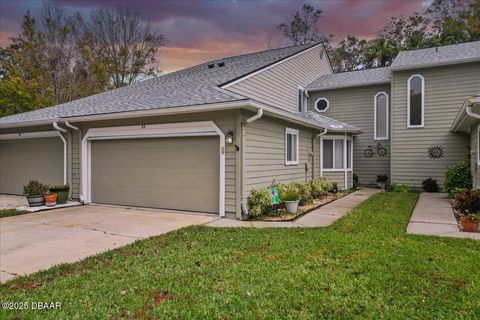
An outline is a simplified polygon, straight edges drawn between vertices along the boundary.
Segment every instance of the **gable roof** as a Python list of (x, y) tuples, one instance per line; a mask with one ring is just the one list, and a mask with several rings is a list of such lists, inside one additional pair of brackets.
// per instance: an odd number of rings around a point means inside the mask
[(308, 90), (322, 90), (340, 88), (378, 84), (389, 83), (391, 79), (391, 73), (390, 68), (386, 67), (376, 68), (331, 74), (323, 75), (305, 88)]
[(404, 70), (416, 68), (462, 63), (480, 61), (480, 41), (451, 45), (408, 51), (401, 51), (394, 60), (391, 66), (391, 70)]
[[(219, 86), (256, 71), (301, 52), (309, 48), (321, 44), (307, 44), (269, 50), (225, 58), (211, 61), (188, 68), (123, 87), (58, 105), (37, 110), (0, 118), (0, 125), (33, 121), (52, 120), (60, 118), (116, 113), (134, 111), (141, 111), (183, 106), (188, 106), (245, 100), (249, 98), (219, 88)], [(213, 69), (208, 67), (213, 65)], [(220, 66), (223, 62), (224, 66)]]

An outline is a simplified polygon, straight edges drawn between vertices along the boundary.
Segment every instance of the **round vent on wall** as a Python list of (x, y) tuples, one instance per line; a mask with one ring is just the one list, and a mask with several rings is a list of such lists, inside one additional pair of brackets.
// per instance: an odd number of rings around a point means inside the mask
[(315, 109), (319, 112), (325, 112), (329, 107), (329, 101), (325, 98), (320, 98), (316, 100), (315, 105)]

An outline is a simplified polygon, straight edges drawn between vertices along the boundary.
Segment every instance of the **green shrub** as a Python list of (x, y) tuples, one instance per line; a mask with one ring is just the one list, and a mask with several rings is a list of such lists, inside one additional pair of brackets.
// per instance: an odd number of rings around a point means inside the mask
[(462, 214), (467, 215), (471, 215), (480, 213), (480, 190), (465, 190), (465, 191), (457, 194), (454, 198), (453, 208)]
[(300, 199), (303, 203), (310, 202), (312, 199), (312, 191), (311, 184), (308, 182), (293, 182), (294, 187), (291, 189), (297, 189), (300, 197)]
[(315, 198), (319, 198), (332, 189), (332, 183), (325, 178), (319, 178), (321, 179), (316, 179), (311, 181), (311, 189), (312, 197)]
[(454, 190), (459, 188), (472, 189), (472, 178), (469, 166), (467, 162), (461, 162), (451, 167), (445, 174), (444, 179), (444, 190), (451, 195)]
[(437, 181), (431, 178), (430, 178), (423, 180), (422, 185), (423, 189), (427, 192), (438, 192), (439, 188)]
[(70, 188), (68, 184), (64, 184), (66, 185), (61, 185), (53, 186), (49, 188), (51, 192), (55, 192), (68, 191), (70, 190)]
[(299, 192), (299, 191), (296, 185), (289, 183), (291, 184), (283, 184), (281, 183), (276, 186), (278, 188), (279, 196), (279, 197), (282, 202), (288, 192), (292, 191)]
[(36, 180), (30, 180), (28, 184), (24, 186), (23, 190), (25, 195), (28, 196), (42, 195), (46, 193), (49, 190), (47, 185), (43, 184)]
[(299, 201), (300, 199), (300, 194), (298, 192), (291, 190), (292, 191), (288, 191), (284, 196), (283, 202), (284, 201)]
[(411, 192), (415, 192), (415, 189), (407, 185), (397, 184), (391, 184), (393, 185), (389, 185), (386, 189), (387, 192), (401, 192), (406, 193)]
[(384, 175), (384, 174), (382, 175), (377, 175), (377, 180), (376, 178), (377, 183), (386, 183), (388, 180), (388, 175)]
[(356, 188), (358, 185), (359, 179), (357, 174), (353, 174), (353, 188)]
[(450, 194), (452, 197), (467, 190), (470, 190), (466, 188), (456, 188), (452, 190), (451, 189)]
[(248, 198), (249, 204), (249, 215), (255, 216), (259, 216), (267, 212), (271, 208), (272, 204), (272, 195), (270, 191), (266, 188), (258, 189), (252, 187), (250, 194)]

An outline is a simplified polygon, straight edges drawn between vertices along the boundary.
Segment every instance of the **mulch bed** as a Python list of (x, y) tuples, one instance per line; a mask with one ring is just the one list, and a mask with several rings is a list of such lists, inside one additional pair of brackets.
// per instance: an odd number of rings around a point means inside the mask
[(310, 202), (300, 206), (296, 214), (289, 213), (283, 208), (279, 209), (278, 212), (273, 211), (265, 215), (260, 216), (256, 217), (253, 217), (249, 220), (258, 221), (283, 222), (288, 221), (292, 221), (299, 218), (307, 213), (324, 205), (339, 199), (357, 190), (350, 190), (348, 191), (340, 191), (336, 193), (327, 193), (327, 195), (319, 199), (315, 199)]
[[(452, 211), (454, 212), (454, 216), (457, 222), (457, 226), (461, 232), (463, 229), (462, 225), (460, 221), (461, 215), (454, 209), (453, 208), (454, 201), (450, 196), (448, 199), (452, 207)], [(473, 232), (475, 233), (480, 233), (480, 226), (479, 229), (476, 229), (478, 230)], [(465, 232), (467, 232), (466, 230)]]

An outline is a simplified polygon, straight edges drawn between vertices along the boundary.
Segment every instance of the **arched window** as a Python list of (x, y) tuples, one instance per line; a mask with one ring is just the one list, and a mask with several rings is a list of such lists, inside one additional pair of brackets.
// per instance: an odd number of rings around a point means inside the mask
[(417, 128), (424, 127), (424, 78), (420, 75), (413, 75), (408, 79), (407, 100), (407, 128)]
[(388, 138), (389, 109), (389, 98), (387, 93), (383, 92), (380, 92), (375, 95), (374, 100), (374, 140), (387, 140)]
[(329, 101), (325, 98), (322, 97), (322, 98), (317, 99), (314, 106), (315, 106), (315, 109), (319, 112), (325, 112), (329, 107)]

